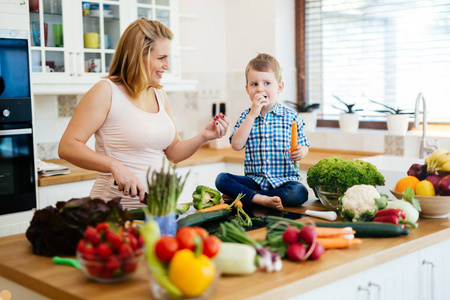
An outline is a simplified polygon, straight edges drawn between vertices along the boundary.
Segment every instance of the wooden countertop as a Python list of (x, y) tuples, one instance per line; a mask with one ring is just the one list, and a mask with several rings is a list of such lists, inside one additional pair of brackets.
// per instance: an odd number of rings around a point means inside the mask
[[(243, 164), (244, 160), (244, 150), (240, 151), (235, 151), (231, 148), (221, 149), (214, 149), (207, 147), (202, 147), (190, 158), (178, 164), (177, 166), (182, 167), (192, 166), (204, 164), (223, 162), (235, 163), (239, 163)], [(58, 159), (54, 160), (48, 160), (47, 162), (54, 163), (70, 167), (70, 174), (58, 175), (46, 177), (39, 175), (38, 180), (38, 186), (46, 186), (94, 179), (98, 176), (96, 171), (88, 170), (77, 167), (62, 159)], [(321, 149), (317, 149), (311, 148), (307, 157), (301, 161), (299, 165), (300, 169), (306, 170), (315, 164), (320, 160), (326, 157), (334, 156), (338, 155), (345, 159), (352, 158), (358, 158), (380, 154), (383, 153), (352, 151), (341, 150)]]
[[(323, 256), (317, 261), (307, 261), (299, 263), (283, 260), (283, 268), (280, 272), (272, 273), (267, 273), (259, 271), (247, 277), (239, 277), (233, 276), (221, 277), (217, 292), (212, 299), (216, 300), (227, 299), (242, 299), (252, 297), (252, 299), (284, 299), (292, 297), (378, 265), (417, 251), (450, 238), (450, 219), (419, 219), (419, 229), (411, 229), (409, 235), (395, 238), (364, 238), (362, 244), (349, 249), (337, 250), (327, 250)], [(32, 248), (24, 234), (0, 238), (0, 276), (12, 281), (41, 294), (54, 299), (76, 300), (83, 299), (95, 300), (124, 299), (153, 299), (150, 291), (146, 266), (142, 263), (136, 273), (128, 281), (114, 284), (103, 284), (88, 280), (80, 270), (64, 265), (54, 265), (51, 258), (36, 255), (32, 254)], [(302, 212), (306, 209), (324, 209), (317, 201), (310, 201), (306, 207), (291, 209), (293, 211)], [(262, 239), (265, 235), (265, 229), (261, 228), (248, 233), (255, 239)]]

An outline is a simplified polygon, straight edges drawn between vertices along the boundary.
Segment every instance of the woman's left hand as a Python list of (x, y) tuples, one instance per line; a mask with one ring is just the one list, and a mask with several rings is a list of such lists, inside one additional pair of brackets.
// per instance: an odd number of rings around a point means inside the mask
[(222, 113), (220, 113), (220, 114), (216, 116), (212, 122), (210, 122), (204, 130), (202, 134), (203, 138), (206, 140), (211, 140), (215, 139), (220, 138), (226, 135), (229, 125), (229, 119)]

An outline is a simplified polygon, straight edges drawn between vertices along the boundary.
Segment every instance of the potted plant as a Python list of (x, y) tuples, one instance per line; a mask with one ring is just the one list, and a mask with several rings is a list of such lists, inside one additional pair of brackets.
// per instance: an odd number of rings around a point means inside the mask
[(306, 103), (298, 103), (289, 101), (285, 101), (286, 104), (296, 110), (300, 115), (305, 123), (305, 130), (308, 131), (313, 131), (316, 129), (317, 119), (317, 110), (320, 106), (320, 104), (316, 103), (309, 105)]
[(345, 132), (352, 133), (357, 131), (359, 127), (359, 116), (354, 112), (361, 111), (363, 110), (361, 109), (354, 109), (355, 104), (349, 104), (345, 102), (338, 97), (333, 95), (333, 97), (346, 106), (346, 109), (342, 108), (333, 105), (331, 106), (343, 112), (340, 116), (339, 123), (341, 130), (341, 131)]
[(380, 105), (387, 109), (381, 110), (375, 110), (375, 112), (384, 113), (388, 114), (387, 117), (387, 127), (390, 135), (405, 135), (408, 129), (409, 121), (409, 115), (414, 114), (414, 112), (410, 110), (395, 109), (382, 103), (369, 99), (370, 102)]

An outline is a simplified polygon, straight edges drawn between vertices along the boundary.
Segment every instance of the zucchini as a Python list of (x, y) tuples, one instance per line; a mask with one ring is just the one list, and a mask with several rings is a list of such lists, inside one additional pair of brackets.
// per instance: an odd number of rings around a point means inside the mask
[(142, 208), (139, 208), (135, 209), (127, 210), (128, 214), (128, 217), (132, 220), (145, 220), (145, 214)]
[(177, 225), (178, 227), (187, 226), (199, 226), (202, 224), (210, 221), (223, 219), (227, 218), (230, 214), (230, 210), (228, 209), (221, 209), (213, 211), (198, 213), (190, 214), (185, 217), (178, 220), (177, 221)]
[(409, 231), (398, 226), (393, 224), (387, 223), (365, 222), (318, 222), (314, 224), (319, 227), (338, 227), (336, 228), (351, 227), (356, 232), (354, 237), (374, 237), (372, 238), (396, 237), (402, 235), (408, 235)]

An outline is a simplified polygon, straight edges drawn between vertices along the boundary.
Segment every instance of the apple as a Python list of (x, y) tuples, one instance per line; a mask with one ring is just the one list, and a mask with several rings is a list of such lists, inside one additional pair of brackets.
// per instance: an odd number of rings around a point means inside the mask
[(412, 164), (408, 170), (407, 173), (408, 176), (413, 176), (419, 179), (420, 180), (424, 180), (427, 175), (427, 166), (425, 163), (424, 165), (418, 164)]
[(437, 175), (430, 175), (425, 178), (425, 180), (426, 180), (432, 183), (435, 188), (436, 188), (437, 183), (439, 182), (442, 177), (441, 176), (436, 174)]
[(450, 196), (450, 175), (448, 175), (440, 179), (436, 186), (436, 194), (443, 196)]

